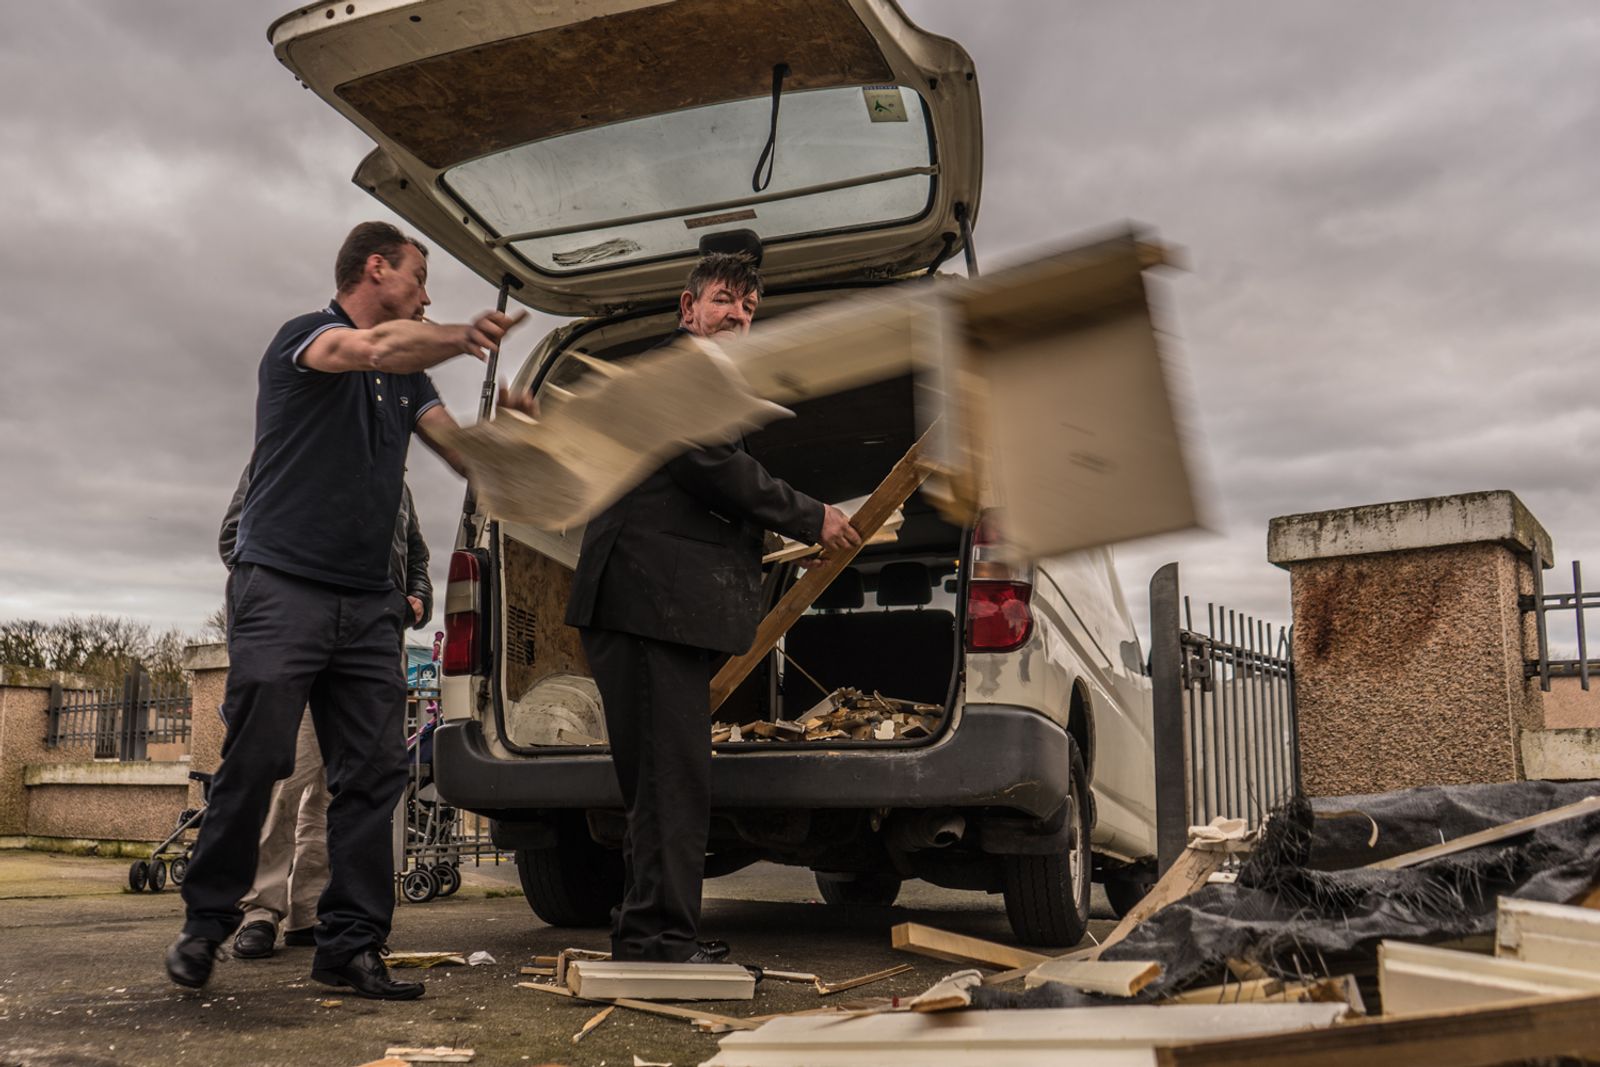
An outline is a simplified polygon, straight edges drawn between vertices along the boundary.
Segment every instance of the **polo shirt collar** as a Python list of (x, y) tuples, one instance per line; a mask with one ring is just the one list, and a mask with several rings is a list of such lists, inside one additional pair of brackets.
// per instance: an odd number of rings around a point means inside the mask
[(351, 318), (338, 302), (337, 299), (330, 299), (327, 310), (348, 326), (354, 328), (354, 324)]

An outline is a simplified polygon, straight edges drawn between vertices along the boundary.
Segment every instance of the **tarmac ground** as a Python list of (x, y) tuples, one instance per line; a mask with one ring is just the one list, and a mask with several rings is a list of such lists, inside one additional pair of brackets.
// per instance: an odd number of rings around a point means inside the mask
[[(161, 957), (181, 926), (182, 906), (176, 891), (134, 894), (126, 888), (127, 860), (0, 850), (0, 1067), (324, 1067), (355, 1067), (381, 1058), (389, 1045), (472, 1047), (476, 1067), (552, 1064), (633, 1066), (634, 1058), (686, 1067), (713, 1056), (719, 1037), (697, 1032), (688, 1022), (618, 1009), (576, 1046), (570, 1039), (601, 1006), (517, 988), (519, 967), (566, 947), (608, 948), (606, 930), (551, 928), (536, 919), (521, 896), (513, 865), (465, 867), (464, 887), (453, 897), (397, 906), (391, 942), (394, 951), (490, 952), (495, 964), (401, 972), (428, 981), (426, 997), (406, 1003), (374, 1003), (309, 980), (309, 948), (284, 949), (267, 961), (223, 960), (202, 992), (183, 990), (166, 979)], [(994, 941), (1013, 943), (1000, 897), (907, 883), (896, 906), (840, 908), (820, 903), (810, 872), (761, 864), (707, 883), (702, 933), (730, 941), (735, 960), (839, 980), (907, 963), (913, 971), (829, 999), (915, 995), (959, 966), (893, 950), (889, 927), (908, 920)], [(748, 1017), (826, 1005), (810, 985), (761, 981), (753, 1001), (695, 1004), (720, 1014)], [(1095, 937), (1110, 930), (1109, 914), (1096, 886)]]

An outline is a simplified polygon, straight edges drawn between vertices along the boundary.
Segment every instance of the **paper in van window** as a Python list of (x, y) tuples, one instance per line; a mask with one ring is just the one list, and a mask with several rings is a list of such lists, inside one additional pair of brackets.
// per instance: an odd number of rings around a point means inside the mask
[(908, 122), (908, 116), (902, 95), (898, 86), (867, 86), (862, 89), (870, 121), (875, 122)]

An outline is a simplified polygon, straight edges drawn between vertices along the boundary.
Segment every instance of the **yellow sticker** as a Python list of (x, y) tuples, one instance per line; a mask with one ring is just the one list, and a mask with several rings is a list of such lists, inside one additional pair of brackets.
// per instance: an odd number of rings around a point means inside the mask
[(869, 117), (872, 122), (908, 122), (908, 116), (900, 89), (896, 86), (867, 86), (862, 89)]

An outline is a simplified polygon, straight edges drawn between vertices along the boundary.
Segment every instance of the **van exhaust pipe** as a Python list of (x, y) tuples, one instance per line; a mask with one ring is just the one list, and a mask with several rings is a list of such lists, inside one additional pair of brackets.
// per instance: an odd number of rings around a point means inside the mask
[(960, 842), (966, 830), (966, 819), (956, 812), (931, 810), (913, 813), (897, 818), (890, 826), (888, 836), (891, 846), (901, 851), (911, 851), (951, 847)]

